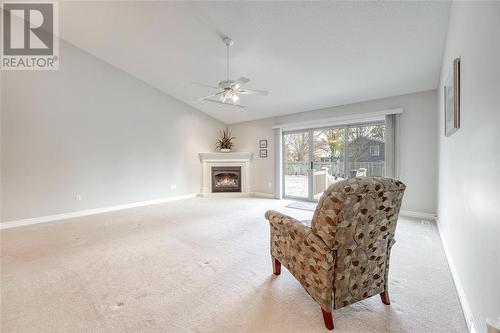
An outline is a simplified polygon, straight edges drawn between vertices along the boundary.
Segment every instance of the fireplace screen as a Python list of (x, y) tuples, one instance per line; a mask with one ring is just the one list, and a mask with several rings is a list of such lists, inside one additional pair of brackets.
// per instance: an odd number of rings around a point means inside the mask
[(241, 167), (212, 167), (212, 192), (241, 192)]

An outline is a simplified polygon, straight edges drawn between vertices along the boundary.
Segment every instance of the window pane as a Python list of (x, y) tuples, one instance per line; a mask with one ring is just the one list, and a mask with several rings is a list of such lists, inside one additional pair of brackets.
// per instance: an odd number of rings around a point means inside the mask
[(313, 187), (314, 199), (319, 199), (322, 194), (329, 186), (335, 182), (345, 178), (345, 151), (344, 147), (345, 133), (345, 128), (327, 128), (327, 129), (314, 130), (313, 145), (314, 143), (314, 164)]
[(310, 167), (309, 154), (309, 132), (302, 132), (298, 133), (283, 134), (283, 154), (284, 163), (283, 167), (284, 179), (284, 196), (307, 198), (308, 196), (308, 171)]
[(362, 125), (349, 127), (348, 144), (348, 178), (359, 176), (385, 176), (385, 124), (378, 124), (376, 125)]

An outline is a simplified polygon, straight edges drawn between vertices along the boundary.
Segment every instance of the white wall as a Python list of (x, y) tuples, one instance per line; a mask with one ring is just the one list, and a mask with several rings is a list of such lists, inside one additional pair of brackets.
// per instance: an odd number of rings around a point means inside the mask
[(477, 332), (485, 332), (485, 317), (496, 318), (500, 315), (500, 128), (500, 2), (454, 2), (451, 9), (446, 47), (442, 67), (440, 87), (444, 86), (444, 81), (451, 69), (453, 58), (461, 57), (461, 77), (462, 91), (461, 128), (450, 137), (445, 137), (443, 127), (443, 90), (439, 88), (439, 158), (438, 224), (460, 296), (465, 306), (466, 318), (470, 324), (471, 314)]
[[(234, 151), (249, 152), (253, 153), (253, 158), (250, 165), (251, 183), (251, 191), (254, 192), (268, 194), (274, 197), (274, 136), (272, 128), (274, 124), (274, 118), (267, 118), (269, 119), (258, 120), (228, 125), (234, 137), (235, 135), (235, 144)], [(268, 139), (268, 158), (259, 158), (259, 140)]]
[[(401, 179), (407, 186), (402, 209), (412, 211), (432, 214), (436, 212), (436, 165), (437, 143), (437, 119), (436, 100), (437, 92), (433, 90), (424, 92), (405, 95), (312, 111), (248, 122), (233, 124), (229, 126), (236, 138), (236, 150), (254, 152), (254, 159), (252, 166), (252, 192), (274, 193), (274, 140), (272, 126), (280, 124), (328, 118), (344, 115), (373, 112), (397, 108), (403, 108), (404, 112), (400, 117), (400, 161)], [(269, 156), (266, 160), (258, 157), (259, 145), (259, 139), (268, 139), (270, 144)]]
[[(17, 71), (3, 72), (1, 80), (1, 157), (2, 221), (7, 221), (135, 202), (199, 192), (201, 172), (198, 151), (211, 151), (222, 123), (151, 87), (120, 70), (61, 40), (60, 45), (60, 71)], [(75, 194), (81, 194), (83, 200), (75, 201)], [(171, 190), (171, 184), (177, 184), (176, 190)]]

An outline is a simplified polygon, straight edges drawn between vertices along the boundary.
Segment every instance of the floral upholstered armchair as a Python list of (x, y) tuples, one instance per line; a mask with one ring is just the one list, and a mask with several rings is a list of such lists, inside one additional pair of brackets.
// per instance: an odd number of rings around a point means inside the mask
[(379, 177), (358, 177), (337, 182), (329, 187), (322, 196), (315, 211), (310, 227), (295, 219), (275, 211), (267, 211), (265, 215), (271, 226), (271, 250), (274, 274), (279, 276), (282, 263), (302, 285), (315, 301), (321, 306), (326, 327), (331, 330), (333, 326), (332, 310), (341, 308), (379, 293), (383, 303), (390, 304), (388, 290), (388, 274), (391, 247), (395, 243), (394, 236), (399, 212), (405, 188), (403, 183), (394, 179)]

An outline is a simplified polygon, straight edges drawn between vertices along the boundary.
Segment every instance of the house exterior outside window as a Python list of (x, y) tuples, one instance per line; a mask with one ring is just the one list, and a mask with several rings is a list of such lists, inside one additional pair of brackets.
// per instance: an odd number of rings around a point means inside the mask
[(379, 145), (371, 145), (370, 148), (370, 156), (379, 156), (380, 154), (380, 152)]

